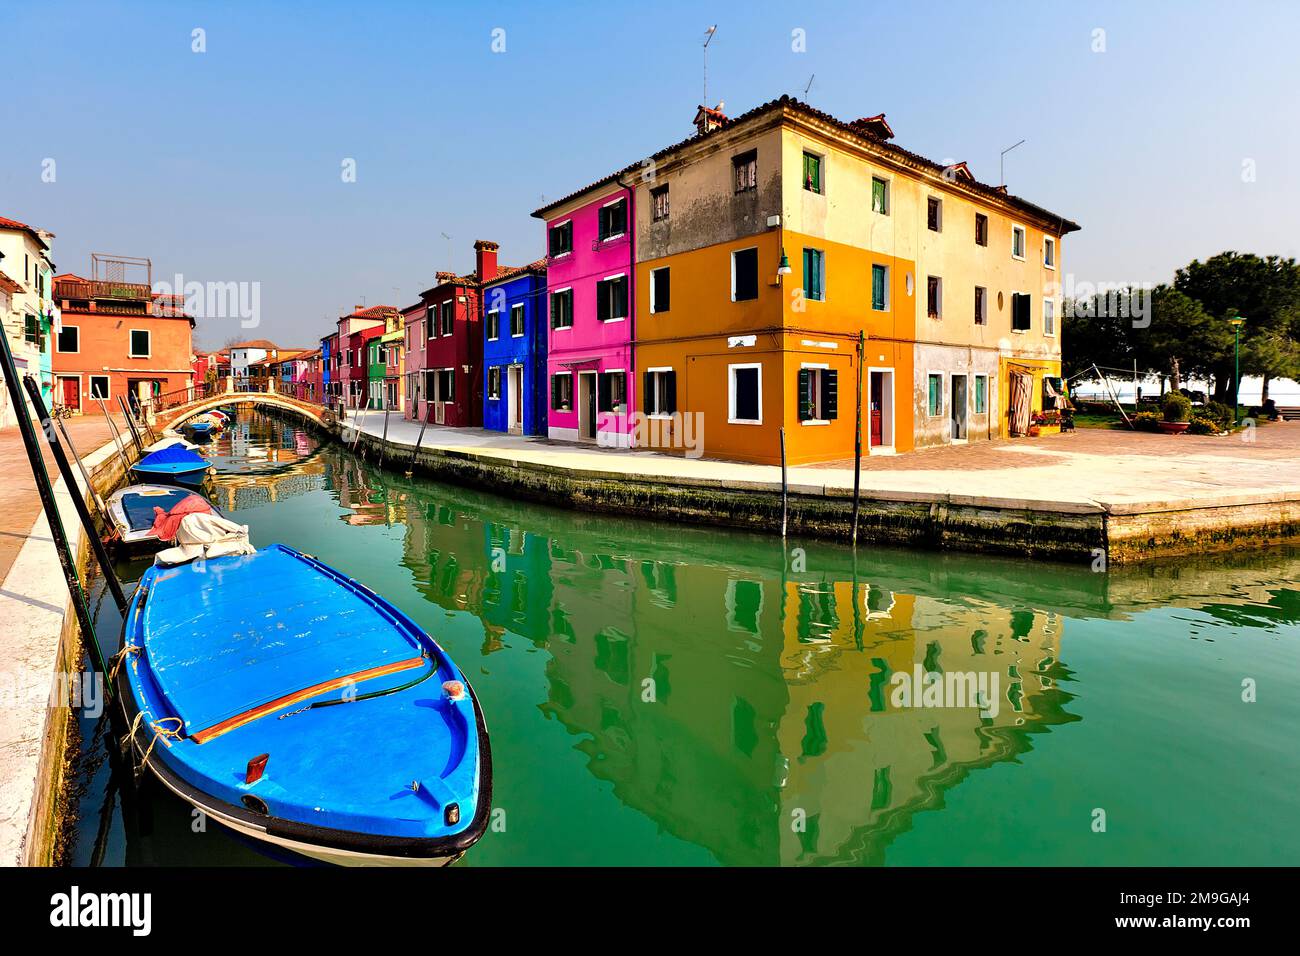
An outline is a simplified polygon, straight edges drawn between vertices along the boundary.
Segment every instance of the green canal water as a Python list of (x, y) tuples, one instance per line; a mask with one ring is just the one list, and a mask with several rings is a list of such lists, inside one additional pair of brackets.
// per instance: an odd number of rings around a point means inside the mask
[[(220, 472), (210, 496), (262, 545), (281, 541), (314, 554), (383, 594), (435, 636), (460, 664), (479, 694), (490, 726), (498, 823), (460, 864), (793, 865), (860, 864), (1268, 865), (1300, 862), (1300, 557), (1294, 551), (1098, 573), (1088, 569), (970, 556), (839, 546), (642, 521), (545, 507), (385, 471), (282, 420), (246, 412), (210, 451)], [(74, 865), (271, 863), (214, 825), (196, 834), (189, 809), (146, 779), (137, 788), (110, 770), (104, 724), (83, 720), (65, 859)], [(980, 702), (899, 701), (892, 681), (917, 669), (984, 676), (997, 693)], [(117, 634), (117, 612), (95, 587), (101, 633)], [(120, 563), (123, 580), (136, 580), (146, 564)]]

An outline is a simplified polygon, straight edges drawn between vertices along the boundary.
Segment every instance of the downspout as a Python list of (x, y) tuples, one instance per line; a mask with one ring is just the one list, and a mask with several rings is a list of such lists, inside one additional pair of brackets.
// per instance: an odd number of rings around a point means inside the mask
[[(628, 235), (629, 239), (628, 322), (629, 333), (628, 352), (628, 370), (625, 391), (625, 427), (630, 429), (633, 410), (632, 393), (637, 381), (635, 348), (636, 334), (636, 293), (635, 254), (636, 236), (635, 187), (630, 187), (624, 182), (621, 173), (616, 176), (616, 180), (622, 188), (628, 191)], [(632, 432), (628, 430), (628, 448), (632, 447)]]

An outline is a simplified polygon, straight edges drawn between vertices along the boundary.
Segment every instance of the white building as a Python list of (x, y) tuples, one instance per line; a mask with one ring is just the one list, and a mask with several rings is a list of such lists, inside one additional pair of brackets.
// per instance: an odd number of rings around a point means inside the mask
[[(51, 326), (56, 314), (51, 301), (53, 266), (49, 256), (53, 234), (18, 221), (0, 216), (0, 316), (20, 377), (29, 373), (38, 377), (48, 406), (52, 400), (51, 345)], [(5, 386), (0, 385), (0, 428), (15, 425), (17, 421)]]

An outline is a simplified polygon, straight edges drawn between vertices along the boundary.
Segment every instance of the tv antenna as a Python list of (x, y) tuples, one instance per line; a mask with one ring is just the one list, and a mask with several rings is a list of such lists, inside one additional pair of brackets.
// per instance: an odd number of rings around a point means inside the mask
[(707, 28), (703, 45), (703, 92), (702, 105), (707, 107), (708, 103), (707, 84), (707, 51), (710, 43), (716, 33), (717, 25), (715, 24)]
[(1022, 144), (1027, 140), (1023, 139), (1015, 144), (1001, 151), (1000, 158), (1000, 186), (1005, 186), (1004, 163), (1005, 155)]
[(440, 234), (447, 242), (447, 256), (448, 254), (447, 266), (448, 270), (452, 272), (452, 237), (444, 232), (440, 232)]
[(815, 78), (815, 73), (811, 75), (807, 85), (806, 86), (803, 94), (803, 98), (806, 102), (808, 95), (809, 91), (812, 85)]

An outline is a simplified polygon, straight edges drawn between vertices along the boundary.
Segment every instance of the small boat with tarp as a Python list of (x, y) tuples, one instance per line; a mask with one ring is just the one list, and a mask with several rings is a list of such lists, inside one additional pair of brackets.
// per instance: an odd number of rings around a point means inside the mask
[(147, 570), (127, 610), (114, 682), (137, 760), (148, 766), (163, 784), (207, 816), (244, 836), (308, 858), (340, 864), (444, 865), (457, 859), (484, 834), (490, 814), (491, 768), (487, 730), (479, 704), (464, 675), (438, 644), (413, 621), (370, 589), (307, 554), (276, 544), (261, 550)]
[(170, 480), (186, 486), (197, 487), (203, 483), (211, 466), (208, 460), (194, 451), (179, 444), (173, 444), (147, 454), (130, 468), (136, 477), (146, 481), (150, 479), (159, 480)]
[(115, 540), (126, 548), (139, 548), (162, 545), (173, 540), (182, 517), (191, 513), (220, 513), (205, 497), (184, 487), (140, 484), (128, 486), (113, 493), (105, 502), (107, 515), (114, 531)]

